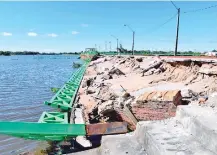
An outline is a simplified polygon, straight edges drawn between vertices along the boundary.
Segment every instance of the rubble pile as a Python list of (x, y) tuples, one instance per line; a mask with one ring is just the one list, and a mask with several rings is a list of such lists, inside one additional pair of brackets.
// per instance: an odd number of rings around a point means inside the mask
[[(192, 101), (197, 101), (200, 99), (202, 104), (202, 99), (200, 98), (206, 99), (207, 91), (212, 92), (216, 90), (217, 86), (214, 82), (216, 75), (217, 64), (209, 62), (199, 62), (190, 60), (175, 60), (161, 59), (160, 57), (118, 56), (102, 56), (96, 60), (91, 62), (83, 81), (82, 86), (84, 94), (89, 96), (90, 100), (85, 103), (80, 103), (83, 104), (84, 113), (88, 115), (87, 122), (123, 121), (122, 117), (119, 116), (126, 105), (139, 120), (157, 120), (171, 117), (175, 115), (176, 106), (182, 104), (187, 104)], [(136, 78), (147, 79), (149, 86), (165, 82), (183, 82), (188, 88), (175, 90), (165, 89), (168, 91), (151, 91), (144, 93), (140, 97), (131, 95), (131, 91), (129, 89), (122, 87), (117, 81), (115, 85), (123, 91), (118, 93), (117, 90), (113, 88), (114, 84), (113, 81), (120, 79), (127, 81), (123, 84), (134, 85), (135, 81), (131, 81), (128, 77), (132, 75)], [(178, 93), (179, 99), (179, 103), (175, 103), (173, 99)], [(194, 84), (200, 86), (199, 89), (192, 90)], [(169, 94), (170, 99), (165, 97)], [(199, 83), (203, 83), (203, 85), (197, 84)], [(82, 99), (82, 92), (80, 96)], [(144, 98), (145, 95), (148, 98)], [(92, 105), (88, 105), (90, 102)]]
[(151, 81), (150, 80), (150, 84), (153, 84), (158, 83), (163, 81), (170, 82), (183, 82), (186, 86), (196, 84), (201, 86), (198, 92), (196, 89), (197, 93), (204, 93), (209, 94), (213, 92), (217, 91), (217, 83), (216, 79), (217, 75), (216, 68), (217, 70), (217, 63), (197, 62), (195, 62), (191, 60), (175, 61), (158, 60), (158, 61), (153, 62), (151, 66), (143, 70), (143, 76), (158, 75), (158, 78)]
[[(174, 59), (161, 57), (123, 56), (102, 56), (91, 63), (87, 70), (79, 91), (79, 105), (82, 109), (85, 116), (86, 123), (123, 122), (127, 122), (129, 130), (144, 130), (139, 133), (138, 137), (147, 136), (142, 142), (147, 141), (149, 135), (153, 136), (157, 135), (155, 131), (156, 130), (166, 135), (171, 134), (171, 137), (180, 136), (183, 138), (184, 143), (186, 139), (184, 133), (185, 129), (179, 130), (180, 129), (195, 126), (188, 125), (189, 120), (191, 121), (197, 117), (188, 118), (184, 110), (189, 110), (189, 117), (193, 112), (196, 116), (196, 110), (201, 108), (201, 114), (204, 106), (208, 111), (211, 109), (216, 112), (217, 106), (216, 101), (217, 97), (217, 93), (211, 93), (217, 91), (217, 83), (216, 79), (217, 75), (217, 62), (204, 60), (183, 59), (185, 58)], [(159, 146), (165, 147), (168, 146), (163, 144), (154, 137), (149, 138), (154, 141), (150, 143), (151, 149), (155, 141), (159, 142)], [(136, 129), (136, 123), (138, 128), (138, 121), (145, 121), (145, 123), (148, 128), (142, 127), (140, 129)], [(170, 143), (171, 138), (163, 137), (166, 142), (168, 139), (168, 144), (176, 145), (176, 142)], [(176, 121), (178, 117), (180, 122), (187, 126), (180, 126)], [(191, 111), (191, 107), (195, 106), (196, 103), (197, 107)], [(164, 121), (169, 120), (171, 127)], [(166, 151), (174, 151), (171, 149), (166, 149)], [(150, 131), (151, 132), (146, 135), (145, 132)], [(186, 144), (189, 144), (189, 142), (187, 138)], [(175, 134), (180, 130), (180, 134)], [(108, 146), (113, 145), (108, 142)], [(168, 132), (165, 130), (168, 126)], [(181, 117), (186, 117), (185, 120)], [(100, 141), (104, 144), (106, 142)], [(180, 118), (180, 112), (182, 113)]]

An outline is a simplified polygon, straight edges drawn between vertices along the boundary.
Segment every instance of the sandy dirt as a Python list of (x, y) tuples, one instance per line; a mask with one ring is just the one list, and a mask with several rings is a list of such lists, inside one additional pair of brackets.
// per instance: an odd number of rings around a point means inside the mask
[[(210, 70), (217, 65), (216, 58), (193, 57), (191, 61), (189, 57), (156, 57), (134, 56), (136, 57), (128, 56), (103, 56), (91, 62), (82, 81), (82, 86), (79, 91), (79, 96), (80, 98), (79, 103), (83, 107), (85, 118), (88, 124), (90, 118), (90, 114), (97, 115), (101, 115), (99, 112), (98, 107), (100, 107), (100, 111), (107, 110), (110, 108), (120, 108), (124, 103), (132, 106), (138, 96), (148, 91), (165, 90), (189, 89), (199, 95), (207, 95), (215, 91), (217, 87), (215, 68)], [(125, 99), (124, 95), (127, 91), (131, 97)], [(209, 73), (206, 73), (208, 68)]]

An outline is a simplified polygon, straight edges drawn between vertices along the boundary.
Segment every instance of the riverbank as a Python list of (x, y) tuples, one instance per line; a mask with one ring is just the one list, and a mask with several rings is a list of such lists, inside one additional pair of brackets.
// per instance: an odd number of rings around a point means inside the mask
[[(169, 57), (148, 57), (134, 56), (136, 57), (128, 56), (104, 56), (91, 62), (86, 72), (78, 94), (80, 99), (79, 102), (82, 107), (83, 105), (86, 123), (103, 122), (102, 118), (95, 119), (93, 114), (96, 110), (98, 114), (106, 109), (119, 107), (123, 104), (128, 104), (132, 106), (138, 97), (145, 92), (169, 90), (183, 90), (183, 92), (189, 90), (194, 92), (198, 98), (200, 96), (205, 96), (215, 91), (216, 86), (215, 79), (215, 75), (211, 76), (207, 75), (206, 70), (212, 67), (209, 72), (215, 71), (215, 63), (200, 59), (199, 61), (189, 59), (173, 59)], [(128, 94), (128, 97), (123, 96)]]
[[(217, 63), (216, 59), (190, 58), (156, 57), (134, 56), (102, 56), (94, 61), (92, 61), (87, 69), (80, 87), (78, 95), (78, 106), (84, 111), (82, 112), (85, 124), (120, 121), (127, 121), (129, 130), (134, 130), (137, 128), (131, 117), (126, 116), (127, 114), (123, 112), (124, 107), (128, 107), (135, 118), (139, 121), (148, 121), (163, 120), (173, 118), (176, 114), (177, 106), (195, 103), (200, 104), (205, 103), (209, 95), (216, 91), (217, 86), (216, 79), (216, 75)], [(102, 138), (101, 145), (109, 145), (113, 142), (105, 137), (113, 137), (111, 136), (103, 136)], [(113, 138), (119, 141), (118, 137), (122, 139), (121, 135)], [(118, 143), (115, 145), (121, 145), (123, 142)], [(99, 151), (97, 148), (95, 153)], [(104, 144), (106, 140), (108, 143)]]

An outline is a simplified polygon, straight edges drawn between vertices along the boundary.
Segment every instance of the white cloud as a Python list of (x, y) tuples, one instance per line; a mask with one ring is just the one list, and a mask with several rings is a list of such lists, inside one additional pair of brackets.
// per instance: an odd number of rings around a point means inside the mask
[(58, 35), (54, 33), (52, 33), (47, 35), (50, 37), (57, 37)]
[(86, 24), (81, 24), (82, 27), (88, 27), (90, 25)]
[(29, 36), (34, 37), (38, 35), (38, 34), (34, 32), (30, 32), (26, 34)]
[(2, 35), (5, 36), (12, 36), (12, 33), (7, 32), (3, 32)]
[(79, 33), (78, 31), (72, 31), (72, 35), (75, 35)]

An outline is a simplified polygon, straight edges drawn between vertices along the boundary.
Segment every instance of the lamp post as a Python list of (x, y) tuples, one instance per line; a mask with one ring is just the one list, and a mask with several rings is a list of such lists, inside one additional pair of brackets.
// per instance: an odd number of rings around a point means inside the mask
[(135, 32), (129, 25), (125, 24), (124, 26), (129, 28), (133, 33), (133, 37), (132, 48), (132, 55), (134, 55), (134, 44)]
[(117, 40), (117, 52), (120, 56), (120, 53), (118, 51), (118, 38), (113, 35), (110, 35)]

